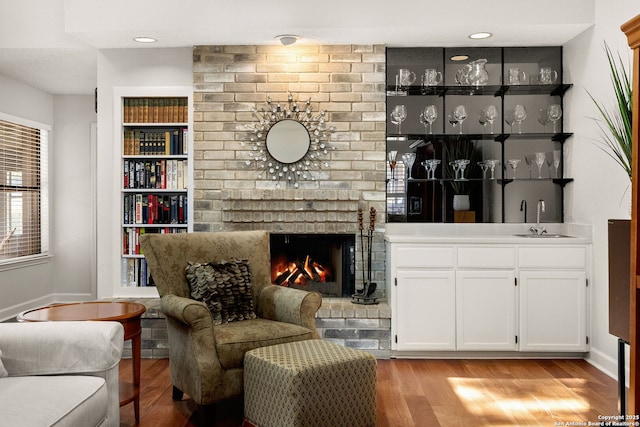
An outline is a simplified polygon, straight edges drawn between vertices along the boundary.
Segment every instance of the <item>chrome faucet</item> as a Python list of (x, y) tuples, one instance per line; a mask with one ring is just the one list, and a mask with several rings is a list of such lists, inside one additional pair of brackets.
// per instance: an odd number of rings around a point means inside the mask
[(523, 212), (524, 212), (524, 217), (523, 222), (526, 223), (527, 221), (527, 202), (524, 198), (521, 202), (520, 211)]
[(546, 233), (546, 231), (545, 227), (541, 226), (540, 222), (540, 218), (541, 212), (545, 212), (545, 204), (544, 200), (540, 199), (537, 204), (537, 210), (536, 227), (532, 226), (528, 229), (531, 233), (539, 236), (545, 233)]

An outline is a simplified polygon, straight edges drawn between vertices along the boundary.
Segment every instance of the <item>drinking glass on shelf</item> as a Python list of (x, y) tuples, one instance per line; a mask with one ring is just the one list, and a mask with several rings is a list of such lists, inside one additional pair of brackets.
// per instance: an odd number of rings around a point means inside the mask
[(422, 164), (425, 168), (427, 172), (427, 179), (430, 180), (434, 180), (435, 178), (435, 171), (441, 162), (439, 159), (426, 159), (426, 160), (422, 162)]
[(542, 167), (545, 163), (546, 159), (546, 154), (543, 152), (536, 152), (534, 156), (535, 156), (534, 159), (539, 171), (538, 179), (542, 179), (541, 171)]
[(519, 104), (515, 106), (514, 111), (514, 119), (518, 124), (518, 133), (521, 134), (522, 132), (521, 126), (522, 122), (526, 119), (527, 115), (526, 109), (523, 105)]
[(478, 121), (481, 126), (485, 128), (488, 123), (488, 120), (487, 120), (483, 110), (478, 116)]
[(456, 181), (459, 180), (458, 173), (460, 169), (460, 165), (458, 162), (454, 161), (450, 161), (449, 164), (452, 168), (454, 172), (454, 178), (452, 178)]
[(463, 105), (459, 105), (457, 106), (456, 106), (453, 112), (453, 117), (460, 125), (459, 133), (462, 134), (462, 125), (463, 121), (467, 118), (467, 114), (466, 107)]
[(426, 106), (423, 111), (422, 116), (429, 126), (429, 134), (432, 134), (432, 124), (434, 123), (438, 116), (438, 114), (436, 106), (431, 104)]
[(546, 126), (549, 122), (549, 117), (547, 109), (543, 108), (542, 108), (538, 110), (537, 118), (538, 122), (542, 125), (543, 125), (543, 130), (546, 134)]
[(549, 178), (552, 178), (551, 168), (553, 163), (553, 153), (551, 152), (546, 152), (545, 155), (546, 163), (548, 171)]
[(470, 160), (466, 159), (456, 159), (455, 161), (459, 166), (460, 174), (459, 179), (462, 180), (466, 180), (465, 175), (464, 177), (465, 170), (468, 164), (470, 164)]
[(557, 121), (562, 117), (562, 109), (560, 105), (558, 104), (551, 104), (553, 105), (549, 105), (547, 112), (548, 114), (549, 120), (553, 122), (553, 133), (557, 133), (556, 126)]
[(401, 157), (407, 171), (408, 177), (408, 179), (413, 179), (412, 176), (412, 168), (416, 158), (416, 153), (410, 152), (406, 153), (403, 153), (402, 157)]
[(495, 174), (494, 176), (495, 168), (498, 164), (499, 165), (500, 162), (496, 159), (486, 159), (485, 162), (489, 168), (490, 172), (490, 179), (495, 179)]
[(508, 161), (507, 159), (507, 164), (512, 168), (513, 172), (513, 177), (512, 179), (516, 180), (516, 170), (521, 160), (519, 159), (509, 159)]
[(532, 176), (532, 166), (534, 162), (534, 155), (528, 154), (524, 156), (525, 162), (528, 167), (529, 171), (529, 178), (533, 177)]
[(416, 78), (416, 74), (410, 70), (408, 69), (399, 69), (399, 78), (400, 86), (403, 88), (407, 88), (413, 84), (415, 82)]
[(489, 164), (485, 161), (480, 161), (476, 163), (480, 166), (483, 175), (483, 179), (487, 179), (487, 172), (489, 168)]
[(396, 162), (397, 155), (397, 151), (393, 150), (395, 151), (389, 151), (388, 154), (388, 160), (391, 172), (391, 176), (390, 180), (395, 180), (395, 171), (397, 160)]
[(510, 133), (513, 133), (513, 129), (512, 126), (515, 121), (515, 117), (514, 112), (513, 110), (509, 110), (504, 113), (504, 120), (506, 124), (510, 127)]
[(488, 105), (483, 111), (486, 118), (490, 125), (490, 133), (492, 134), (494, 133), (493, 128), (493, 124), (498, 115), (497, 108), (493, 105)]
[(398, 126), (397, 133), (401, 134), (401, 124), (407, 117), (407, 110), (405, 105), (401, 104), (395, 106), (391, 114), (391, 121)]
[(555, 178), (559, 178), (558, 174), (558, 170), (560, 162), (561, 153), (559, 149), (557, 149), (553, 151), (553, 165), (555, 169)]

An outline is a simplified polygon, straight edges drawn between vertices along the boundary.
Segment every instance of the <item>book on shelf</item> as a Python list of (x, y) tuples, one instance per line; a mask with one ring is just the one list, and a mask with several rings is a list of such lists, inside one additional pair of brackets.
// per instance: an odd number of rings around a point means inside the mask
[[(123, 195), (122, 221), (124, 225), (140, 225), (187, 224), (187, 214), (188, 198), (186, 194), (153, 194), (127, 193)], [(179, 205), (182, 205), (182, 210), (178, 209)]]
[(123, 134), (123, 155), (164, 155), (168, 156), (173, 155), (186, 155), (188, 150), (188, 128), (164, 128), (156, 129), (151, 128), (147, 129), (135, 129), (125, 128)]
[(144, 287), (155, 286), (153, 279), (147, 266), (146, 260), (143, 258), (122, 258), (121, 273), (121, 287)]
[(188, 99), (185, 97), (128, 97), (123, 99), (123, 121), (126, 123), (186, 123), (188, 120)]
[(188, 161), (183, 159), (167, 159), (145, 160), (123, 159), (123, 189), (156, 189), (179, 190), (187, 189), (188, 185)]

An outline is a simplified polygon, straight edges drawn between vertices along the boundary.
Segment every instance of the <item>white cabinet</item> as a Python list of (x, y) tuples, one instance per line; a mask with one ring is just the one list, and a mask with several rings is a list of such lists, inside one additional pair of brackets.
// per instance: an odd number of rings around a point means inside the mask
[(458, 350), (516, 350), (516, 291), (514, 270), (495, 270), (491, 271), (456, 271), (456, 346)]
[(554, 270), (521, 270), (519, 274), (520, 280), (520, 351), (584, 351), (588, 350), (587, 335), (587, 290), (586, 273), (582, 271)]
[(397, 270), (397, 287), (402, 291), (398, 291), (394, 312), (396, 344), (398, 350), (455, 350), (455, 276), (452, 270), (446, 271), (412, 270), (402, 268)]
[(388, 243), (388, 283), (394, 283), (390, 293), (392, 340), (392, 351), (466, 351), (581, 352), (588, 351), (588, 294), (587, 279), (589, 245), (493, 244), (433, 244), (431, 243)]

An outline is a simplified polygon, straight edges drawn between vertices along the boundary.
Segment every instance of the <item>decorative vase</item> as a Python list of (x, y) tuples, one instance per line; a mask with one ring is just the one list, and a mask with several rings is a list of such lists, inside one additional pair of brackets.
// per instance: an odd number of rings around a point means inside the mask
[(456, 211), (466, 211), (470, 210), (470, 202), (469, 195), (463, 194), (456, 194), (453, 198), (453, 209)]

